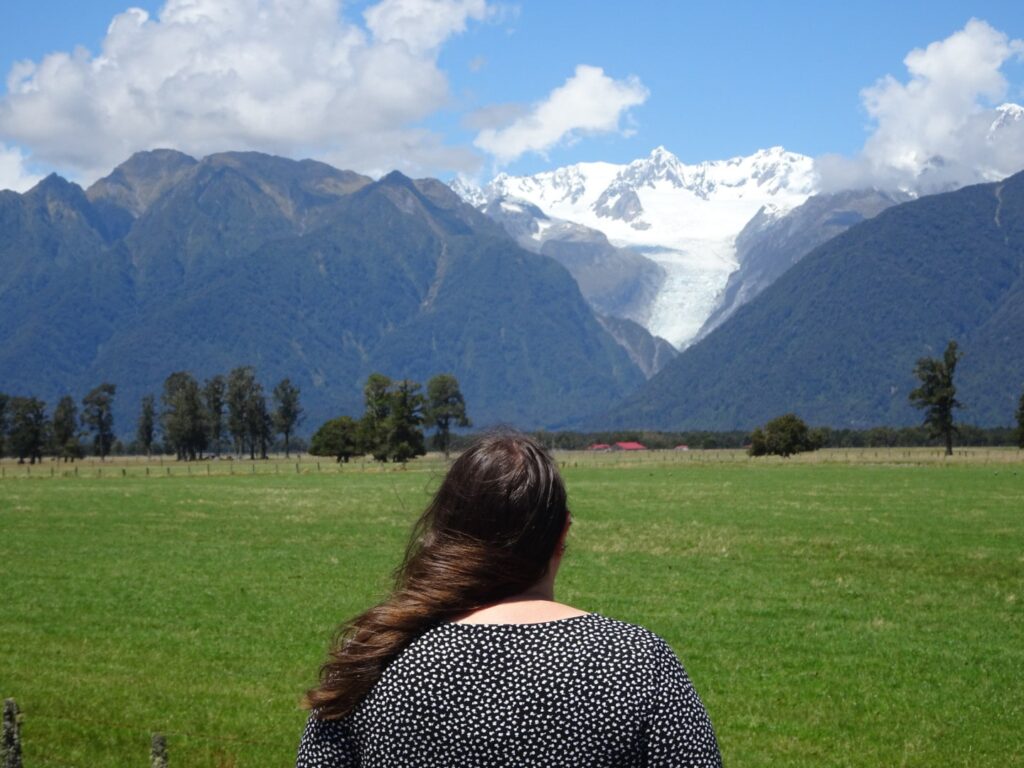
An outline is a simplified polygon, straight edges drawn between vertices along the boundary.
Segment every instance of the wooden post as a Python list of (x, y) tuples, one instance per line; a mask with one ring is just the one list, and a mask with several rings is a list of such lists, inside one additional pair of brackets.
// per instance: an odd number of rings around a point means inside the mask
[(151, 743), (151, 768), (168, 768), (168, 760), (166, 738), (160, 733), (153, 733)]
[(9, 698), (4, 701), (3, 714), (2, 739), (0, 743), (0, 758), (2, 758), (2, 768), (22, 768), (22, 761), (20, 731), (20, 713), (14, 698)]

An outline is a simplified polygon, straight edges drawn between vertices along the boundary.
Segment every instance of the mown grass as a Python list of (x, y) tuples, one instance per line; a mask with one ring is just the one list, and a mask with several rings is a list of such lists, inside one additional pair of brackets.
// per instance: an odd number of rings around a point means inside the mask
[[(576, 523), (559, 588), (562, 600), (649, 627), (667, 638), (686, 663), (714, 722), (729, 766), (1024, 766), (1024, 465), (980, 464), (913, 466), (673, 461), (609, 465), (563, 459)], [(382, 594), (413, 519), (438, 479), (439, 463), (420, 471), (220, 476), (9, 479), (0, 484), (0, 603), (0, 695), (16, 697), (22, 709), (26, 766), (130, 766), (146, 764), (150, 732), (167, 732), (173, 766), (282, 766), (290, 764), (305, 715), (295, 706), (302, 689), (311, 682), (335, 624)]]

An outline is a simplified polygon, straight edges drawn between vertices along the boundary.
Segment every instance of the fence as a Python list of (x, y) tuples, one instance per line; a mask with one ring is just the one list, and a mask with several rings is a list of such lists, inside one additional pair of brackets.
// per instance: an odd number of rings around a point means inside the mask
[[(2, 740), (0, 738), (0, 768), (23, 768), (22, 751), (20, 732), (22, 715), (14, 699), (9, 698), (4, 700)], [(168, 768), (168, 753), (166, 737), (160, 733), (154, 733), (151, 738), (150, 761), (150, 768)]]
[[(439, 454), (430, 454), (403, 464), (387, 464), (361, 458), (348, 463), (338, 463), (331, 459), (306, 456), (296, 459), (273, 459), (258, 461), (228, 459), (182, 462), (169, 458), (122, 457), (101, 462), (94, 458), (67, 464), (51, 459), (35, 464), (19, 464), (9, 459), (0, 461), (0, 480), (20, 478), (114, 478), (141, 477), (157, 478), (180, 477), (377, 473), (393, 471), (444, 471), (447, 464)], [(670, 465), (674, 466), (802, 464), (907, 464), (930, 465), (985, 464), (1024, 464), (1024, 451), (1014, 448), (965, 447), (956, 449), (953, 456), (947, 458), (941, 448), (828, 448), (784, 458), (774, 456), (753, 458), (741, 449), (652, 450), (629, 452), (601, 452), (557, 450), (552, 452), (561, 469)]]

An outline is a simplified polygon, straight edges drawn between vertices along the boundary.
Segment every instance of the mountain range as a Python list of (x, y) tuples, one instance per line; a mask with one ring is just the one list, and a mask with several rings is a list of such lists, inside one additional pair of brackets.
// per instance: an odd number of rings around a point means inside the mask
[(442, 371), (458, 376), (477, 426), (506, 422), (525, 428), (747, 429), (792, 409), (814, 424), (854, 427), (912, 423), (921, 418), (907, 402), (915, 359), (939, 353), (955, 337), (965, 354), (959, 373), (966, 419), (984, 425), (1007, 424), (1024, 381), (1024, 176), (919, 198), (911, 193), (862, 190), (817, 195), (809, 159), (775, 148), (728, 161), (686, 165), (661, 148), (629, 165), (589, 163), (531, 177), (500, 176), (483, 188), (392, 174), (376, 180), (313, 161), (296, 161), (254, 153), (219, 153), (199, 160), (169, 149), (138, 153), (86, 190), (54, 174), (26, 193), (0, 192), (0, 391), (55, 400), (65, 393), (80, 396), (103, 380), (118, 384), (116, 422), (123, 435), (131, 432), (142, 395), (158, 393), (168, 373), (188, 369), (201, 379), (246, 364), (254, 366), (267, 390), (286, 376), (301, 387), (308, 433), (328, 418), (362, 411), (361, 385), (371, 371), (422, 381)]
[(391, 174), (377, 181), (313, 161), (298, 162), (254, 153), (222, 153), (199, 160), (169, 150), (139, 153), (87, 190), (52, 175), (24, 194), (0, 194), (0, 392), (37, 395), (52, 403), (66, 392), (79, 397), (103, 380), (117, 383), (117, 430), (131, 432), (142, 395), (158, 392), (170, 372), (188, 369), (202, 379), (250, 363), (268, 390), (285, 376), (301, 387), (308, 432), (330, 417), (362, 412), (361, 385), (371, 371), (422, 381), (442, 371), (457, 375), (477, 425), (508, 421), (524, 427), (561, 425), (599, 407), (607, 408), (643, 382), (643, 374), (588, 306), (571, 275), (554, 260), (519, 248), (500, 226), (459, 199), (444, 183)]

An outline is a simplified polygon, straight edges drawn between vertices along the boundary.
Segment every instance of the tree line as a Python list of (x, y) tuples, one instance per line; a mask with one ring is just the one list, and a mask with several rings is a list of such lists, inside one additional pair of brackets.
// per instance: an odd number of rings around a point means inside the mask
[(136, 438), (139, 449), (149, 455), (155, 442), (157, 424), (162, 429), (164, 450), (175, 454), (179, 460), (190, 461), (202, 459), (206, 453), (218, 455), (227, 448), (240, 457), (248, 454), (250, 459), (265, 459), (276, 435), (282, 436), (285, 455), (290, 456), (291, 441), (303, 416), (299, 388), (285, 377), (271, 391), (271, 405), (252, 366), (238, 366), (225, 375), (214, 375), (201, 383), (188, 371), (173, 372), (165, 380), (160, 400), (161, 410), (158, 420), (153, 395), (143, 397)]
[[(1024, 392), (1015, 411), (1016, 428), (985, 428), (955, 423), (954, 412), (963, 405), (956, 399), (955, 370), (962, 355), (955, 341), (949, 342), (942, 358), (920, 357), (913, 371), (921, 384), (908, 395), (912, 404), (926, 411), (922, 427), (852, 429), (810, 428), (796, 414), (785, 414), (754, 430), (661, 432), (644, 431), (535, 433), (540, 441), (551, 448), (582, 449), (593, 443), (637, 441), (656, 449), (686, 445), (696, 448), (746, 448), (754, 455), (774, 454), (784, 455), (826, 447), (907, 447), (939, 443), (951, 454), (955, 434), (969, 445), (1016, 445), (1024, 449)], [(172, 372), (164, 382), (159, 411), (154, 395), (143, 396), (133, 448), (149, 456), (155, 449), (173, 453), (181, 460), (194, 460), (229, 449), (239, 456), (264, 458), (279, 435), (287, 457), (303, 413), (299, 389), (286, 377), (273, 388), (269, 401), (251, 366), (239, 366), (226, 375), (214, 375), (200, 384), (189, 371)], [(352, 456), (371, 455), (377, 460), (402, 462), (426, 452), (423, 428), (434, 429), (433, 446), (448, 455), (452, 448), (460, 448), (467, 438), (452, 433), (452, 427), (471, 427), (460, 385), (452, 374), (440, 374), (428, 380), (425, 394), (419, 382), (372, 373), (363, 387), (364, 411), (361, 417), (341, 416), (324, 423), (313, 436), (309, 452), (347, 462)], [(103, 460), (116, 447), (112, 408), (117, 386), (106, 381), (92, 389), (79, 403), (65, 394), (48, 417), (45, 402), (35, 397), (0, 395), (0, 457), (10, 455), (33, 464), (48, 455), (67, 462), (83, 457), (89, 447)]]
[(465, 399), (455, 375), (439, 374), (428, 380), (425, 394), (420, 383), (406, 379), (394, 381), (381, 373), (372, 373), (363, 387), (364, 411), (360, 418), (343, 415), (324, 423), (311, 438), (310, 451), (312, 455), (332, 456), (339, 462), (346, 462), (354, 456), (372, 455), (378, 461), (404, 462), (426, 453), (423, 427), (434, 430), (433, 445), (448, 457), (451, 449), (453, 427), (470, 427), (471, 422), (467, 414)]
[[(214, 375), (200, 384), (189, 371), (176, 371), (166, 378), (158, 407), (154, 394), (142, 397), (134, 445), (137, 452), (150, 455), (155, 451), (174, 453), (180, 461), (198, 460), (207, 453), (218, 454), (229, 448), (240, 457), (248, 452), (250, 459), (264, 458), (277, 435), (282, 436), (286, 456), (303, 413), (299, 389), (286, 377), (272, 389), (270, 404), (252, 366), (239, 366), (226, 375)], [(92, 453), (104, 460), (118, 444), (114, 431), (113, 404), (117, 386), (105, 381), (91, 390), (78, 404), (70, 394), (62, 397), (49, 417), (46, 403), (37, 397), (10, 396), (0, 393), (0, 457), (10, 454), (21, 462), (39, 462), (46, 455), (69, 462), (84, 457), (91, 443)]]
[(0, 458), (9, 455), (16, 457), (20, 463), (41, 461), (45, 454), (66, 461), (73, 461), (84, 456), (90, 441), (94, 453), (102, 458), (109, 454), (115, 441), (112, 408), (116, 387), (109, 383), (102, 383), (85, 395), (81, 402), (81, 410), (73, 397), (66, 395), (59, 400), (51, 416), (47, 417), (45, 401), (33, 396), (10, 396), (0, 392)]

